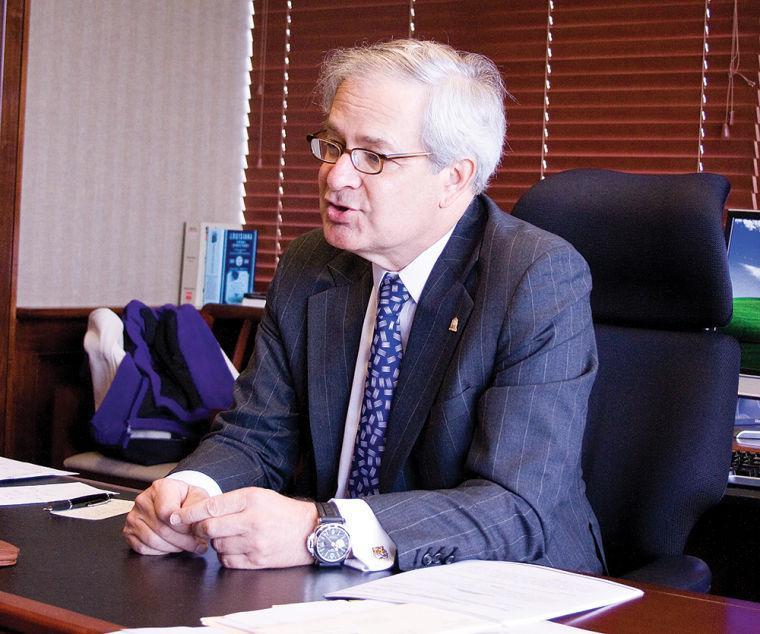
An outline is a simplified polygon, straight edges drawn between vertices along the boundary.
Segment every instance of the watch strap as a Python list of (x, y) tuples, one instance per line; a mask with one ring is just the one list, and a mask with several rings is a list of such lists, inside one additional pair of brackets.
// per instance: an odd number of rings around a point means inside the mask
[(332, 501), (326, 502), (315, 502), (320, 524), (325, 523), (344, 523), (345, 521), (340, 512), (337, 505)]

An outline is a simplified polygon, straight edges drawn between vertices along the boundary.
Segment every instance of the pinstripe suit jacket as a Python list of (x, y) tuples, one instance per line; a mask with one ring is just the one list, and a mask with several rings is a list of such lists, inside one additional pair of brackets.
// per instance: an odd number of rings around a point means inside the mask
[[(397, 561), (401, 570), (458, 559), (498, 559), (533, 562), (561, 568), (599, 572), (601, 545), (596, 520), (585, 495), (580, 459), (587, 404), (596, 369), (595, 343), (589, 306), (590, 276), (585, 261), (564, 241), (504, 213), (488, 197), (478, 195), (459, 222), (423, 289), (406, 348), (386, 434), (386, 447), (381, 466), (380, 494), (365, 499), (398, 548)], [(259, 485), (295, 495), (329, 499), (335, 491), (346, 412), (364, 316), (372, 285), (371, 264), (357, 256), (329, 246), (318, 229), (296, 240), (280, 262), (259, 329), (251, 362), (235, 386), (236, 407), (216, 418), (213, 432), (179, 467), (207, 472), (224, 490)], [(456, 333), (448, 328), (453, 317), (459, 318)]]

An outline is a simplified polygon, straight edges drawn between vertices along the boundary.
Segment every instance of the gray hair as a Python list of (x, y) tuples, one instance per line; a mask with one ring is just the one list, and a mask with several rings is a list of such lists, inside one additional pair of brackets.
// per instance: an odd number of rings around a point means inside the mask
[(438, 171), (456, 160), (471, 158), (477, 163), (473, 187), (476, 194), (481, 193), (500, 162), (506, 129), (506, 120), (504, 108), (505, 86), (497, 67), (490, 59), (475, 53), (458, 52), (450, 46), (431, 41), (402, 39), (380, 43), (331, 51), (323, 61), (318, 86), (323, 112), (328, 115), (338, 88), (343, 81), (349, 78), (363, 78), (379, 73), (394, 78), (402, 78), (414, 81), (428, 88), (429, 100), (422, 128), (422, 142)]

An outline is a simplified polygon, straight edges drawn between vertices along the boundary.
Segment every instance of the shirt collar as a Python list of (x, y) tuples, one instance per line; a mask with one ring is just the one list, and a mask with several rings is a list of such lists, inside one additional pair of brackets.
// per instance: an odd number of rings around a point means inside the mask
[[(444, 236), (420, 254), (405, 267), (398, 272), (400, 278), (414, 302), (418, 303), (423, 289), (436, 262), (446, 245), (453, 232), (453, 226)], [(373, 262), (372, 266), (374, 286), (376, 290), (387, 271)]]

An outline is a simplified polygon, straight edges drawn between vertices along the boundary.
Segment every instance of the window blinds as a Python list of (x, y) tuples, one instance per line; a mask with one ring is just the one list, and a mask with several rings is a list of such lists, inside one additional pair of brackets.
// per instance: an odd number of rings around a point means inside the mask
[[(316, 177), (318, 165), (308, 153), (304, 135), (319, 128), (322, 116), (314, 101), (313, 89), (322, 57), (329, 49), (408, 35), (445, 42), (464, 50), (479, 52), (493, 59), (503, 73), (510, 95), (507, 100), (508, 130), (504, 158), (487, 192), (508, 212), (522, 193), (544, 175), (578, 167), (596, 167), (636, 172), (683, 172), (710, 171), (725, 174), (732, 183), (729, 207), (758, 208), (760, 4), (757, 0), (601, 0), (539, 2), (535, 0), (355, 0), (339, 3), (334, 0), (270, 0), (254, 3), (252, 88), (246, 194), (246, 221), (261, 230), (256, 286), (263, 290), (273, 274), (278, 256), (295, 236), (319, 224)], [(727, 138), (723, 137), (727, 102), (734, 104)]]

